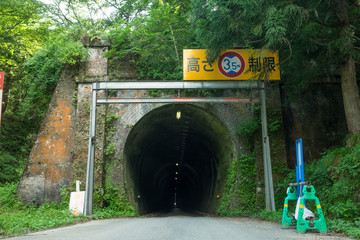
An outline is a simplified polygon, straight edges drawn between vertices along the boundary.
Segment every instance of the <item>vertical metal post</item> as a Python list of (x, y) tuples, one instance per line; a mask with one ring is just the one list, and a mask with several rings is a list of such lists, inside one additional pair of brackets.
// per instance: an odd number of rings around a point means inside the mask
[[(305, 182), (304, 172), (303, 159), (303, 151), (302, 142), (302, 138), (301, 138), (296, 141), (296, 152), (297, 160), (296, 173), (296, 177), (297, 183), (304, 182)], [(302, 197), (303, 196), (302, 192), (303, 186), (301, 185), (297, 187), (298, 195), (298, 197)]]
[(90, 110), (90, 116), (89, 139), (89, 148), (88, 152), (87, 171), (86, 182), (84, 214), (85, 216), (92, 215), (93, 205), (93, 199), (94, 177), (95, 148), (96, 126), (96, 114), (97, 92), (97, 87), (96, 83), (93, 83), (92, 90), (92, 102)]
[(263, 84), (261, 89), (260, 90), (261, 111), (262, 133), (262, 139), (263, 149), (264, 171), (265, 191), (266, 209), (269, 210), (275, 210), (274, 194), (273, 189), (272, 175), (271, 160), (270, 153), (269, 140), (267, 126), (266, 106), (265, 93), (265, 84)]
[(268, 135), (265, 139), (266, 143), (266, 152), (267, 158), (266, 156), (267, 162), (267, 167), (268, 175), (267, 173), (268, 179), (268, 184), (269, 190), (270, 202), (271, 210), (275, 210), (274, 192), (273, 187), (272, 169), (270, 152), (269, 139)]

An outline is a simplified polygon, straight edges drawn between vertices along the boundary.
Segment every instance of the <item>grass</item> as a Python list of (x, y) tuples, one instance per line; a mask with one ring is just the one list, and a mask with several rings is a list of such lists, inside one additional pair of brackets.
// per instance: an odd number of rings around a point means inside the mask
[(0, 236), (24, 234), (31, 232), (67, 225), (73, 223), (85, 221), (88, 219), (84, 216), (73, 216), (68, 209), (68, 205), (64, 203), (59, 204), (51, 203), (46, 203), (40, 206), (36, 206), (35, 204), (25, 204), (16, 198), (16, 193), (15, 195), (17, 184), (15, 183), (10, 183), (0, 186)]
[[(16, 197), (16, 193), (17, 183), (8, 183), (6, 184), (0, 185), (0, 238), (3, 236), (7, 236), (25, 234), (32, 232), (64, 226), (80, 222), (89, 221), (88, 217), (82, 215), (76, 216), (73, 215), (68, 208), (69, 204), (69, 197), (65, 190), (66, 197), (63, 196), (64, 201), (60, 203), (49, 203), (47, 202), (39, 206), (32, 204), (25, 204)], [(136, 216), (135, 211), (128, 206), (127, 202), (118, 197), (116, 191), (112, 188), (112, 192), (103, 196), (105, 199), (110, 197), (110, 201), (107, 201), (108, 205), (107, 207), (101, 208), (94, 206), (94, 213), (91, 219), (99, 219), (129, 216)]]

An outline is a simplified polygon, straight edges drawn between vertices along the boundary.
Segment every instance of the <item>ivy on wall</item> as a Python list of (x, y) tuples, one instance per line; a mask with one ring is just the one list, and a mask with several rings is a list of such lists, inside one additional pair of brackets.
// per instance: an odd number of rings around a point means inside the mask
[(220, 199), (219, 205), (217, 213), (222, 216), (241, 215), (252, 212), (256, 206), (255, 205), (256, 184), (255, 180), (256, 176), (256, 171), (255, 158), (253, 154), (247, 155), (243, 155), (238, 156), (236, 160), (230, 163), (224, 189), (223, 194)]

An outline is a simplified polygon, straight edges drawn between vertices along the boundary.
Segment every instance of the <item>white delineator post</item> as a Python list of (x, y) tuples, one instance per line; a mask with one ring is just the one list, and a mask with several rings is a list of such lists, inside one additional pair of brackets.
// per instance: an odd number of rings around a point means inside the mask
[(80, 186), (81, 182), (78, 180), (76, 180), (76, 192), (80, 192)]

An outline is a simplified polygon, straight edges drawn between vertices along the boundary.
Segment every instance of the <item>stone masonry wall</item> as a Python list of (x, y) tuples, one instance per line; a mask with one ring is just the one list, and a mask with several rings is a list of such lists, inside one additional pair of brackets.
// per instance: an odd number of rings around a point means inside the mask
[(73, 79), (73, 75), (76, 70), (72, 67), (65, 67), (62, 73), (48, 109), (47, 113), (41, 127), (36, 141), (30, 155), (28, 163), (21, 178), (18, 188), (18, 194), (24, 201), (41, 203), (48, 199), (54, 201), (59, 200), (59, 194), (60, 188), (64, 185), (69, 185), (72, 178), (72, 151), (74, 143), (75, 110), (73, 104), (73, 96), (75, 92), (75, 83)]
[[(109, 43), (97, 39), (93, 40), (86, 38), (83, 41), (84, 46), (88, 47), (89, 56), (88, 61), (77, 66), (71, 67), (68, 66), (63, 70), (35, 143), (31, 152), (28, 163), (21, 178), (17, 191), (19, 197), (26, 202), (33, 202), (42, 203), (47, 199), (51, 201), (60, 201), (60, 191), (62, 187), (70, 187), (73, 181), (79, 179), (85, 184), (87, 159), (89, 126), (89, 119), (91, 95), (91, 82), (106, 79), (108, 61), (104, 56), (108, 48)], [(101, 184), (102, 180), (103, 143), (104, 130), (105, 106), (101, 106), (98, 110), (97, 139), (100, 144), (97, 145), (96, 157), (96, 166), (97, 172), (96, 183)], [(99, 96), (106, 94), (102, 91)], [(74, 76), (79, 71), (80, 75)], [(86, 186), (83, 183), (82, 189)]]

